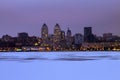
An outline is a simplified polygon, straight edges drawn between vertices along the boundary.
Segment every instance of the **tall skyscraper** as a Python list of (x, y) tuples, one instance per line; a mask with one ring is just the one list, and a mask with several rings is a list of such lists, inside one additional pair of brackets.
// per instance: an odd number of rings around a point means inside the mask
[(41, 37), (44, 41), (45, 40), (48, 38), (48, 28), (46, 24), (43, 24), (43, 25), (41, 29)]
[(71, 37), (72, 34), (70, 28), (69, 30), (69, 26), (67, 32), (67, 37)]
[(61, 39), (64, 40), (65, 40), (65, 31), (61, 31)]
[(60, 24), (56, 24), (54, 28), (54, 40), (55, 42), (59, 42), (61, 39), (61, 29), (59, 25)]
[(92, 33), (92, 27), (84, 27), (84, 36), (91, 35)]
[(94, 35), (92, 33), (92, 27), (84, 27), (84, 41), (87, 42), (93, 42), (94, 40)]
[(83, 35), (79, 33), (76, 33), (74, 36), (74, 43), (77, 45), (82, 44), (83, 40)]
[(80, 48), (82, 44), (84, 39), (82, 38), (84, 38), (82, 34), (78, 33), (77, 32), (74, 36), (74, 42), (76, 49), (80, 49)]
[(72, 33), (70, 29), (68, 28), (67, 32), (66, 36), (67, 34), (66, 39), (66, 43), (68, 48), (71, 48), (73, 42)]

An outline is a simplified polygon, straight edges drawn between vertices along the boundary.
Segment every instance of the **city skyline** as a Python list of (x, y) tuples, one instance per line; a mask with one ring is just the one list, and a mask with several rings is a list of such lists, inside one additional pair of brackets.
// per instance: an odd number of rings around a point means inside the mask
[[(18, 37), (19, 36), (19, 33), (27, 33), (28, 34), (28, 36), (35, 36), (36, 37), (42, 38), (42, 36), (46, 36), (47, 37), (51, 35), (54, 35), (59, 33), (60, 34), (59, 31), (62, 32), (62, 30), (67, 38), (67, 35), (71, 35), (72, 36), (76, 35), (76, 34), (81, 34), (81, 35), (85, 36), (84, 34), (85, 34), (86, 31), (85, 31), (85, 28), (90, 28), (91, 29), (90, 31), (91, 31), (90, 34), (92, 34), (98, 37), (103, 37), (104, 36), (104, 34), (110, 34), (115, 36), (120, 36), (120, 35), (116, 35), (113, 33), (112, 32), (106, 32), (101, 34), (101, 35), (98, 35), (94, 33), (95, 32), (94, 30), (93, 27), (90, 26), (83, 27), (83, 29), (82, 29), (82, 33), (81, 32), (75, 32), (73, 33), (70, 27), (66, 27), (66, 30), (63, 30), (61, 27), (58, 23), (56, 23), (53, 28), (53, 29), (49, 29), (49, 26), (46, 23), (43, 23), (43, 24), (40, 29), (39, 32), (36, 32), (36, 33), (39, 33), (38, 37), (37, 35), (30, 35), (29, 32), (21, 31), (21, 32), (18, 32), (16, 34), (13, 34), (17, 36), (13, 36), (9, 34), (4, 34), (0, 36), (1, 39), (3, 36), (7, 35), (12, 37)], [(60, 28), (60, 30), (59, 31), (58, 32), (55, 32), (55, 29), (57, 29), (58, 28), (59, 29)], [(50, 30), (52, 30), (54, 32), (50, 33), (51, 31)], [(70, 31), (70, 34), (67, 32)], [(46, 31), (46, 28), (47, 28), (47, 31)], [(45, 33), (44, 33), (45, 30)], [(89, 31), (88, 32), (89, 33)], [(47, 34), (47, 35), (46, 34)], [(89, 34), (88, 34), (89, 35)]]
[(96, 0), (90, 0), (92, 1), (86, 0), (80, 0), (76, 1), (70, 0), (51, 0), (53, 1), (45, 0), (33, 0), (35, 1), (29, 0), (9, 0), (0, 0), (0, 37), (2, 37), (2, 35), (8, 34), (12, 36), (17, 36), (17, 33), (21, 32), (25, 32), (29, 33), (30, 36), (40, 36), (41, 26), (42, 28), (43, 23), (46, 23), (49, 29), (49, 33), (53, 34), (53, 29), (56, 23), (60, 24), (61, 29), (65, 31), (67, 31), (68, 26), (71, 30), (72, 32), (72, 34), (78, 33), (82, 33), (83, 35), (83, 28), (85, 27), (89, 27), (89, 26), (93, 28), (93, 33), (97, 35), (101, 35), (104, 33), (108, 33), (110, 32), (116, 35), (120, 35), (120, 31), (119, 33), (120, 27), (120, 22), (119, 24), (120, 18), (120, 1), (116, 0), (117, 1), (109, 0), (102, 1)]

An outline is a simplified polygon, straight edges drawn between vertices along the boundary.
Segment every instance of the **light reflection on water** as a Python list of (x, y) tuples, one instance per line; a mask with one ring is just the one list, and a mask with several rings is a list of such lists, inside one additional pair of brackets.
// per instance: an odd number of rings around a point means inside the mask
[(0, 61), (27, 61), (42, 60), (47, 60), (62, 61), (81, 61), (96, 60), (120, 60), (120, 57), (119, 52), (115, 53), (117, 52), (113, 53), (115, 52), (110, 52), (104, 53), (106, 52), (102, 53), (104, 52), (89, 52), (91, 53), (85, 52), (61, 52), (63, 53), (55, 52), (49, 52), (51, 53), (47, 52), (48, 53), (44, 52), (46, 53), (36, 52), (38, 53), (34, 52), (30, 52), (24, 53), (26, 52), (22, 52), (16, 53), (18, 52), (12, 53), (12, 52), (10, 53), (0, 53)]

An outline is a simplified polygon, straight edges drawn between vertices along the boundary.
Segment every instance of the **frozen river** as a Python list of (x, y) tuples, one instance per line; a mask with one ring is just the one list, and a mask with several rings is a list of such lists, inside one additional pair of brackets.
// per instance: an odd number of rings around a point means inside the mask
[(1, 52), (0, 55), (0, 80), (120, 80), (120, 52), (40, 52), (18, 52), (14, 53), (10, 52), (9, 53)]

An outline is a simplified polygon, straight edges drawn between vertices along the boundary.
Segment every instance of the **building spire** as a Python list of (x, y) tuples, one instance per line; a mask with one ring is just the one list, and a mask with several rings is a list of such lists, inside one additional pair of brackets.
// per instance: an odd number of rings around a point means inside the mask
[(69, 38), (72, 34), (70, 29), (69, 28), (68, 26), (67, 35)]
[(69, 26), (68, 29), (69, 31)]

